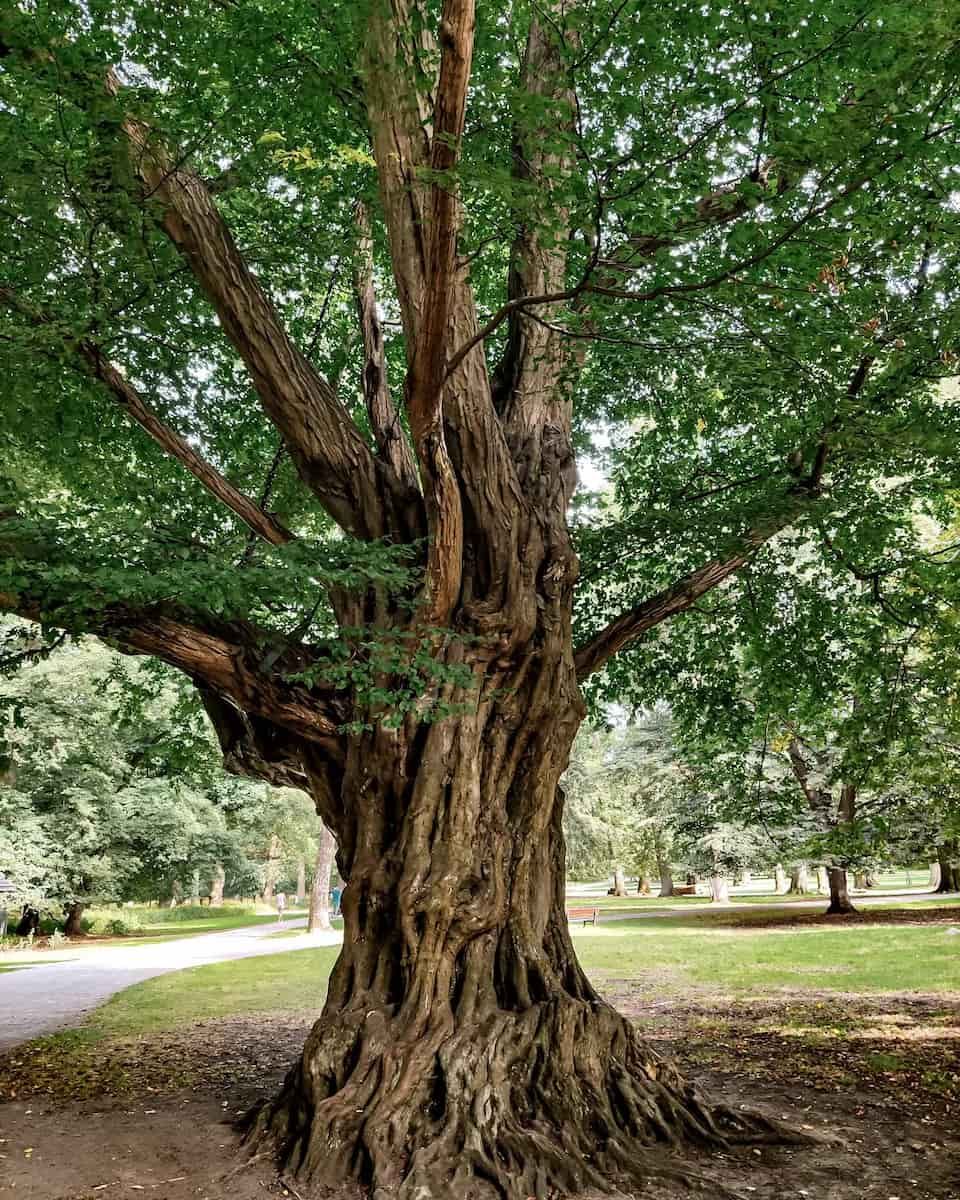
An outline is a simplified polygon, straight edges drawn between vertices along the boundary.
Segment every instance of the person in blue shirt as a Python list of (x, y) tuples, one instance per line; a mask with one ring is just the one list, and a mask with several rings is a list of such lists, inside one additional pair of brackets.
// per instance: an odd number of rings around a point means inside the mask
[(340, 916), (340, 904), (342, 893), (342, 888), (336, 885), (332, 890), (332, 894), (333, 916)]

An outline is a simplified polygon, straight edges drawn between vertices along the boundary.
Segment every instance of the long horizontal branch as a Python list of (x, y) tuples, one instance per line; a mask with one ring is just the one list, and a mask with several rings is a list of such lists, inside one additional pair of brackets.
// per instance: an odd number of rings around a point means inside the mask
[[(156, 606), (138, 611), (119, 603), (89, 614), (88, 619), (72, 622), (71, 632), (96, 635), (126, 654), (153, 656), (182, 672), (200, 686), (249, 717), (262, 719), (320, 747), (325, 753), (340, 753), (343, 739), (339, 728), (345, 718), (338, 706), (334, 689), (310, 688), (287, 682), (279, 667), (264, 670), (262, 642), (268, 635), (241, 621), (201, 627), (193, 617)], [(57, 623), (57, 619), (36, 596), (0, 591), (0, 610), (34, 622)], [(293, 668), (295, 663), (284, 660), (284, 670)]]
[(783, 511), (776, 517), (754, 527), (744, 534), (735, 550), (724, 558), (715, 558), (685, 576), (667, 588), (651, 596), (616, 619), (576, 651), (575, 658), (578, 679), (582, 681), (599, 669), (616, 653), (626, 648), (662, 621), (690, 609), (703, 596), (739, 570), (751, 559), (758, 549), (778, 533), (792, 524), (819, 494), (818, 489), (810, 486), (809, 480), (803, 480), (795, 486)]
[[(209, 493), (244, 522), (252, 532), (272, 545), (283, 545), (294, 537), (283, 525), (261, 509), (253, 500), (241, 492), (183, 438), (155, 413), (121, 371), (109, 362), (95, 343), (87, 339), (71, 340), (65, 336), (64, 341), (75, 350), (77, 366), (99, 381), (135, 422), (140, 425), (164, 452), (181, 463)], [(30, 323), (53, 327), (52, 319), (27, 303), (9, 288), (0, 285), (0, 302), (24, 316)]]

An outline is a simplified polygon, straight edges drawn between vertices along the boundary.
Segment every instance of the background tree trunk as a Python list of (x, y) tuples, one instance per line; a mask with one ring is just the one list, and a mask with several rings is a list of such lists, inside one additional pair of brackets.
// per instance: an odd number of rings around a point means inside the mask
[(641, 874), (638, 883), (638, 894), (643, 895), (651, 895), (651, 882), (649, 876), (645, 874)]
[(840, 915), (853, 913), (857, 911), (851, 901), (848, 893), (847, 882), (847, 873), (844, 868), (832, 867), (827, 870), (830, 893), (830, 903), (827, 910), (828, 915)]
[(298, 904), (303, 902), (306, 892), (306, 864), (304, 859), (300, 858), (298, 862), (296, 889), (296, 900)]
[(200, 901), (200, 873), (198, 868), (194, 868), (191, 875), (191, 885), (190, 902), (194, 905), (199, 905)]
[(938, 892), (940, 888), (941, 878), (941, 871), (939, 862), (931, 862), (929, 865), (929, 880), (928, 887), (931, 892)]
[(613, 886), (609, 893), (616, 897), (625, 897), (627, 893), (624, 871), (621, 866), (616, 866), (614, 873), (614, 879)]
[(660, 889), (659, 893), (661, 897), (669, 897), (674, 895), (674, 881), (671, 867), (665, 863), (661, 863), (659, 867)]
[(854, 873), (854, 887), (859, 890), (865, 890), (868, 886), (866, 873), (861, 871)]
[(330, 884), (332, 867), (336, 849), (336, 841), (330, 830), (321, 821), (321, 829), (311, 888), (307, 932), (327, 931), (331, 930), (330, 909)]
[(725, 904), (730, 903), (729, 886), (729, 882), (726, 877), (718, 875), (714, 875), (710, 877), (710, 885), (711, 903), (718, 904)]
[(787, 894), (790, 884), (783, 867), (779, 862), (774, 866), (774, 890), (777, 895)]
[(791, 870), (789, 892), (790, 894), (807, 895), (810, 889), (807, 864), (801, 863), (794, 866)]
[(73, 901), (68, 905), (66, 918), (63, 931), (66, 937), (80, 937), (83, 933), (81, 922), (82, 915), (85, 907), (83, 903), (79, 901)]
[(264, 904), (270, 904), (273, 899), (280, 867), (281, 845), (279, 837), (275, 832), (270, 837), (263, 872), (263, 885), (261, 897)]
[(210, 892), (210, 905), (213, 907), (221, 907), (223, 903), (225, 880), (225, 871), (222, 863), (216, 863), (211, 881)]
[(171, 893), (168, 903), (168, 907), (173, 908), (177, 906), (182, 900), (182, 886), (179, 880), (174, 880), (172, 884)]
[(938, 863), (940, 870), (940, 880), (936, 889), (937, 893), (949, 893), (960, 891), (960, 846), (957, 839), (949, 839), (937, 847)]
[(817, 880), (817, 890), (822, 894), (830, 894), (830, 883), (828, 871), (825, 866), (819, 866), (816, 868)]

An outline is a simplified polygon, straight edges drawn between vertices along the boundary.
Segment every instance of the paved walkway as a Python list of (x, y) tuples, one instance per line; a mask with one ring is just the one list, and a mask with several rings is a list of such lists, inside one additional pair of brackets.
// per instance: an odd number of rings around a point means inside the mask
[[(714, 915), (735, 910), (757, 912), (825, 911), (830, 898), (824, 894), (809, 899), (777, 902), (752, 903), (734, 900), (726, 904), (703, 902), (672, 905), (613, 908), (600, 907), (600, 925), (615, 920), (685, 916)], [(850, 898), (858, 909), (877, 905), (896, 906), (926, 901), (954, 901), (960, 899), (960, 893), (903, 892), (899, 891), (873, 895), (855, 895)], [(567, 897), (567, 907), (590, 907), (590, 897)], [(958, 907), (958, 923), (960, 923), (960, 907)]]
[[(0, 973), (0, 1052), (36, 1036), (79, 1024), (84, 1016), (117, 992), (151, 977), (189, 967), (342, 942), (341, 931), (281, 939), (267, 937), (280, 928), (275, 922), (228, 931), (196, 935), (148, 945), (84, 949), (77, 958), (64, 962), (48, 963)], [(306, 927), (305, 918), (284, 921), (283, 928)]]

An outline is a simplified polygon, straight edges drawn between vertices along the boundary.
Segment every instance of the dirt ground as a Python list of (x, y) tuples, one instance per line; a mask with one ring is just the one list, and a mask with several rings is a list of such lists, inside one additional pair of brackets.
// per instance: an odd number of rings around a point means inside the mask
[[(938, 996), (873, 997), (785, 992), (774, 998), (739, 1003), (706, 993), (658, 1000), (638, 996), (634, 985), (607, 979), (604, 991), (705, 1089), (730, 1104), (756, 1107), (824, 1140), (805, 1147), (767, 1147), (693, 1156), (688, 1161), (704, 1182), (691, 1193), (744, 1200), (960, 1200), (960, 998)], [(274, 1091), (301, 1045), (310, 1017), (286, 1014), (224, 1019), (149, 1038), (94, 1044), (80, 1036), (35, 1044), (0, 1059), (0, 1194), (13, 1200), (113, 1200), (152, 1196), (160, 1200), (247, 1200), (308, 1195), (283, 1188), (267, 1159), (248, 1164), (239, 1153), (230, 1122), (259, 1096)], [(678, 1200), (677, 1186), (649, 1183), (641, 1200)]]

